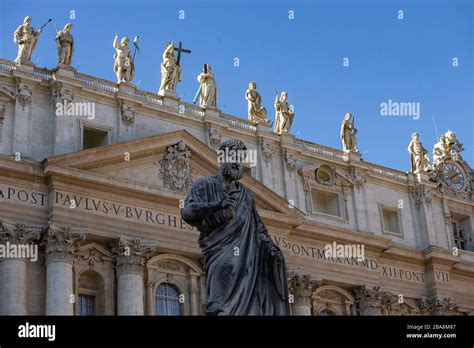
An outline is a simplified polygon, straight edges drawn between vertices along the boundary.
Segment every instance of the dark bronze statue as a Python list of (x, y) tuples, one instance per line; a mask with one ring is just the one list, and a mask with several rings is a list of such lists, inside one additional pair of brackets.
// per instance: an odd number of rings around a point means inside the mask
[[(182, 213), (183, 219), (192, 226), (196, 226), (200, 232), (199, 244), (204, 258), (204, 269), (207, 275), (206, 284), (208, 304), (207, 315), (289, 315), (288, 291), (285, 262), (283, 254), (273, 242), (257, 211), (253, 197), (239, 182), (243, 175), (243, 156), (227, 156), (237, 160), (221, 161), (220, 170), (213, 176), (200, 178), (194, 182), (187, 195)], [(232, 139), (224, 142), (219, 149), (220, 153), (246, 154), (247, 150), (243, 142)]]

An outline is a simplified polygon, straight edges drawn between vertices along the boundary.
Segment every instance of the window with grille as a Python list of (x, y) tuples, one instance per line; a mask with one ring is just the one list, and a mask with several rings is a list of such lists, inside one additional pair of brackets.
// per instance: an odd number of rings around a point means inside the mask
[(78, 314), (82, 316), (91, 316), (95, 315), (95, 296), (79, 295), (79, 312)]
[(168, 283), (163, 283), (158, 286), (155, 294), (156, 310), (156, 315), (167, 315), (171, 316), (176, 315), (182, 315), (182, 309), (180, 301), (180, 292), (177, 287), (172, 284)]
[(460, 226), (459, 226), (457, 222), (452, 222), (452, 228), (454, 239), (455, 244), (458, 249), (462, 250), (466, 250), (466, 240), (464, 234), (464, 229)]

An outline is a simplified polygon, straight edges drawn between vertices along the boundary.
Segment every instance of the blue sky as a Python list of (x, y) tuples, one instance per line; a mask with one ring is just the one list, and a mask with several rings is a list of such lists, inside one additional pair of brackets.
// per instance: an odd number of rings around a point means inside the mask
[[(300, 138), (340, 149), (339, 129), (344, 114), (349, 111), (355, 116), (360, 150), (365, 160), (407, 172), (410, 164), (407, 147), (413, 131), (420, 132), (422, 142), (431, 154), (433, 145), (437, 140), (433, 120), (435, 119), (439, 135), (449, 129), (455, 131), (465, 147), (463, 157), (474, 167), (474, 69), (474, 0), (364, 1), (297, 1), (254, 0), (250, 1), (121, 1), (75, 1), (1, 0), (0, 5), (0, 57), (14, 60), (17, 48), (12, 39), (12, 33), (27, 14), (31, 16), (36, 29), (50, 17), (55, 21), (48, 25), (41, 37), (33, 57), (40, 67), (52, 68), (56, 65), (55, 26), (60, 30), (68, 21), (74, 24), (73, 32), (76, 44), (73, 64), (81, 72), (114, 81), (112, 44), (115, 33), (132, 38), (138, 34), (141, 39), (141, 52), (136, 59), (136, 73), (134, 83), (144, 90), (157, 92), (160, 82), (160, 65), (163, 48), (168, 41), (180, 42), (193, 53), (182, 57), (183, 80), (178, 87), (178, 95), (190, 103), (198, 87), (196, 79), (204, 63), (211, 64), (219, 86), (219, 103), (224, 112), (245, 118), (247, 106), (244, 94), (250, 80), (255, 80), (272, 120), (274, 116), (273, 105), (274, 90), (289, 92), (289, 102), (294, 105), (296, 116), (292, 132)], [(420, 119), (407, 116), (389, 117), (380, 115), (380, 104), (389, 101), (420, 103)], [(451, 65), (455, 56), (459, 60), (458, 68)], [(349, 67), (342, 66), (344, 57), (349, 58)], [(397, 18), (399, 9), (403, 11), (403, 21)], [(236, 56), (240, 62), (240, 67), (233, 66)], [(287, 18), (290, 10), (294, 11), (294, 19)], [(71, 9), (75, 11), (75, 20), (69, 17)], [(184, 11), (185, 19), (178, 18), (180, 10)]]

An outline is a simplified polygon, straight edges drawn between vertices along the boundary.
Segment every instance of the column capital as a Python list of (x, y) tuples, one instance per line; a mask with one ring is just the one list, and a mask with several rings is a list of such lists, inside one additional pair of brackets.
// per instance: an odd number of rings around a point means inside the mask
[(47, 227), (44, 230), (41, 245), (45, 245), (46, 258), (47, 262), (63, 261), (64, 262), (72, 262), (74, 254), (76, 253), (80, 242), (85, 240), (87, 232), (87, 229), (79, 228), (71, 228), (67, 226), (59, 226), (53, 223), (49, 223)]
[(39, 240), (41, 236), (41, 227), (37, 226), (32, 226), (21, 223), (14, 223), (7, 220), (0, 220), (0, 243), (3, 244), (7, 243), (14, 244), (30, 244), (37, 240)]
[(144, 245), (141, 239), (129, 239), (121, 236), (116, 240), (110, 243), (110, 248), (116, 259), (116, 265), (117, 275), (128, 274), (138, 274), (143, 275), (143, 270), (145, 265), (146, 259), (150, 257), (154, 252), (157, 246), (151, 245)]
[(313, 293), (317, 288), (321, 286), (321, 281), (312, 279), (310, 275), (303, 274), (299, 274), (295, 272), (288, 272), (288, 282), (289, 292), (294, 295), (295, 303), (302, 304), (311, 305), (311, 297)]
[(459, 309), (457, 304), (452, 302), (450, 298), (433, 297), (428, 299), (424, 298), (418, 299), (417, 303), (420, 309), (422, 315), (460, 315)]
[(364, 285), (354, 290), (355, 300), (357, 307), (359, 311), (360, 315), (379, 315), (383, 313), (390, 313), (391, 300), (392, 294), (387, 291), (382, 291), (379, 286), (371, 287)]

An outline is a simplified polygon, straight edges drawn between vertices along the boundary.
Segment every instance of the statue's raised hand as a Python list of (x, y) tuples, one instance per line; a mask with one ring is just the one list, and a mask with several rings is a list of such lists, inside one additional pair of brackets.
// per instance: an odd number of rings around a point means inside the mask
[(238, 195), (239, 191), (237, 190), (232, 190), (223, 198), (219, 204), (220, 208), (223, 209), (230, 208), (234, 209), (238, 199)]

